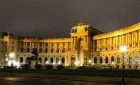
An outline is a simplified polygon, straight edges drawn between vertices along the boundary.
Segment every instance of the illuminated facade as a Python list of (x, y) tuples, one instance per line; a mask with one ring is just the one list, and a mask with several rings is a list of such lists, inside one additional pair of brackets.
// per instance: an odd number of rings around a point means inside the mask
[(38, 58), (41, 64), (43, 65), (48, 64), (52, 64), (57, 65), (61, 63), (62, 64), (66, 66), (75, 66), (90, 65), (94, 65), (99, 68), (104, 65), (112, 65), (119, 68), (122, 68), (122, 54), (120, 50), (120, 46), (123, 45), (127, 46), (127, 51), (125, 52), (124, 61), (125, 69), (130, 68), (135, 69), (133, 68), (138, 68), (140, 63), (140, 37), (139, 39), (140, 33), (140, 23), (121, 29), (114, 31), (106, 33), (103, 33), (95, 29), (91, 26), (89, 24), (85, 24), (81, 22), (77, 25), (73, 27), (72, 27), (70, 35), (72, 36), (68, 38), (39, 38), (19, 37), (13, 36), (13, 35), (9, 33), (1, 32), (0, 37), (0, 66), (5, 65), (7, 64), (6, 60), (9, 61), (10, 59), (9, 55), (10, 53), (14, 53), (14, 60), (22, 64), (28, 63), (28, 60), (31, 55), (32, 48), (37, 48), (39, 54)]

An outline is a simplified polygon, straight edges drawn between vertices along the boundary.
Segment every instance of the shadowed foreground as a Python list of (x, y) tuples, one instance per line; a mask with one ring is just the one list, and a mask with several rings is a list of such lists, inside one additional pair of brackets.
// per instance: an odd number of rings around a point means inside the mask
[(29, 85), (47, 85), (45, 84), (52, 85), (63, 85), (61, 84), (66, 85), (94, 85), (92, 84), (99, 85), (121, 85), (119, 84), (124, 85), (139, 85), (140, 83), (139, 78), (125, 78), (125, 82), (123, 84), (122, 79), (121, 77), (105, 77), (93, 76), (89, 76), (73, 75), (68, 75), (48, 74), (32, 73), (13, 73), (12, 77), (10, 74), (11, 73), (4, 72), (0, 72), (0, 80), (2, 84), (9, 85), (9, 84), (12, 85), (26, 85), (24, 84)]

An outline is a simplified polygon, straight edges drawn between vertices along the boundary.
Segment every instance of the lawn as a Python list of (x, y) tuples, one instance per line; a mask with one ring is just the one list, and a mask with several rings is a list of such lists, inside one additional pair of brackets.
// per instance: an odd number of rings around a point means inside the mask
[[(80, 75), (95, 76), (108, 76), (112, 77), (115, 76), (115, 73), (117, 77), (121, 77), (122, 75), (122, 70), (115, 70), (117, 71), (111, 70), (97, 70), (83, 69), (13, 69), (12, 72), (15, 73), (13, 72), (28, 73), (37, 73), (52, 74), (56, 74), (71, 75)], [(140, 70), (124, 70), (124, 76), (127, 77), (136, 78), (140, 78)], [(11, 69), (0, 69), (0, 72), (11, 72)]]

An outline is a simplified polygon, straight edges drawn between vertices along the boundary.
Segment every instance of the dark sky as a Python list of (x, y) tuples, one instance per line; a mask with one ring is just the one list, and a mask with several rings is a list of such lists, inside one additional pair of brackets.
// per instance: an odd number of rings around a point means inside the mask
[(89, 24), (93, 27), (100, 31), (105, 32), (111, 31), (126, 27), (133, 24), (140, 22), (140, 0), (0, 0), (0, 31), (3, 32), (10, 32), (16, 36), (29, 37), (70, 37), (70, 29), (79, 22), (82, 20), (80, 19), (82, 19), (84, 23)]

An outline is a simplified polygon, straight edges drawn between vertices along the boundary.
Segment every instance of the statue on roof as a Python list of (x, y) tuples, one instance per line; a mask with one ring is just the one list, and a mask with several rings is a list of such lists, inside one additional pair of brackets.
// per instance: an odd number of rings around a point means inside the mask
[(82, 18), (81, 21), (77, 24), (80, 26), (85, 24), (82, 22)]

